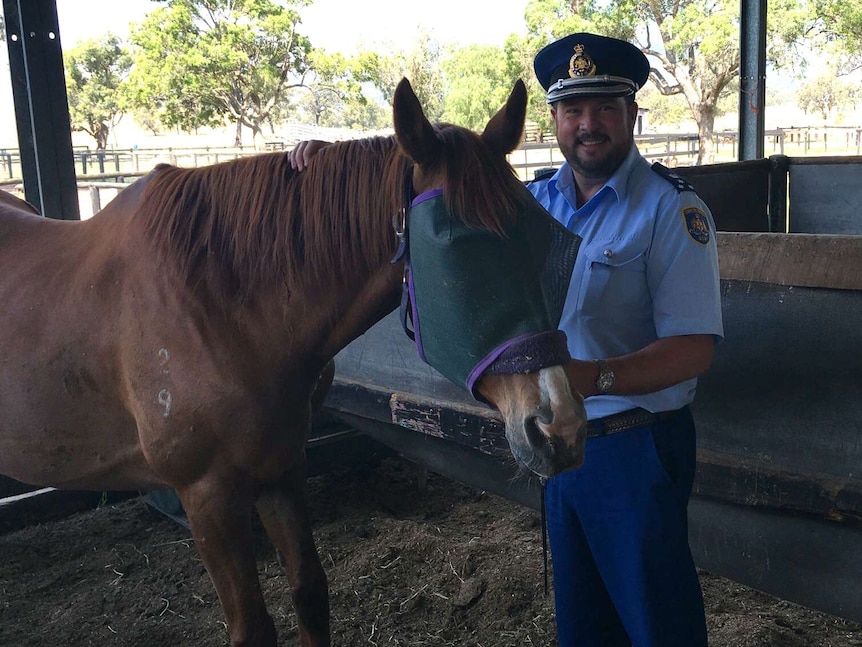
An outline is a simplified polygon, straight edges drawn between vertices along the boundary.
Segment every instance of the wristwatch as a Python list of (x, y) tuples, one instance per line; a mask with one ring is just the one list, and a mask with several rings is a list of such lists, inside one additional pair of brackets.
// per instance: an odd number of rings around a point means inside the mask
[(596, 380), (595, 384), (597, 391), (601, 394), (607, 394), (611, 392), (615, 384), (615, 375), (608, 365), (606, 361), (601, 359), (596, 361), (599, 368), (599, 374)]

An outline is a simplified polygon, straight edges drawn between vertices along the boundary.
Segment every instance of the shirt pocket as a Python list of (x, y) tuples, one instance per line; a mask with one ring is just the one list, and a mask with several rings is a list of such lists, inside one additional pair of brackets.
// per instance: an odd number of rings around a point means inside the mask
[(643, 317), (649, 307), (650, 299), (646, 279), (646, 265), (645, 250), (633, 240), (606, 240), (604, 241), (593, 241), (583, 249), (585, 262), (578, 301), (578, 312), (582, 315), (607, 319), (612, 321), (621, 316)]

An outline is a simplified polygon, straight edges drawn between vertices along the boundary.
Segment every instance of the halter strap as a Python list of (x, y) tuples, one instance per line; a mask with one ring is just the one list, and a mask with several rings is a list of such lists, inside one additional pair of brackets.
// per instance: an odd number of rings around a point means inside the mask
[[(391, 264), (395, 264), (403, 259), (409, 261), (408, 221), (408, 217), (413, 197), (412, 177), (413, 171), (413, 164), (408, 164), (405, 168), (403, 182), (403, 198), (401, 210), (392, 216), (392, 223), (395, 234), (398, 241), (398, 247), (394, 256), (390, 261)], [(405, 274), (407, 270), (407, 266), (405, 264)]]
[(402, 293), (400, 307), (400, 319), (403, 330), (410, 340), (415, 342), (415, 334), (413, 328), (413, 314), (409, 291), (409, 275), (410, 269), (409, 246), (409, 231), (408, 226), (409, 214), (413, 198), (413, 188), (412, 184), (413, 164), (408, 164), (405, 168), (403, 182), (403, 200), (401, 210), (392, 216), (393, 227), (398, 243), (398, 247), (390, 263), (395, 264), (404, 259), (404, 271), (402, 279)]

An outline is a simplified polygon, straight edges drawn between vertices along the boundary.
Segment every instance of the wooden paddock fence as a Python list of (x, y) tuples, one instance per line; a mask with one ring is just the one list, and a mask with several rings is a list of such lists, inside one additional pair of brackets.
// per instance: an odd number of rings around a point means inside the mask
[[(292, 140), (274, 140), (266, 142), (264, 151), (249, 147), (174, 147), (146, 149), (138, 148), (94, 151), (84, 147), (74, 147), (73, 154), (78, 181), (79, 199), (82, 217), (86, 218), (96, 213), (127, 185), (160, 163), (192, 167), (208, 165), (270, 151), (285, 150), (295, 144)], [(765, 132), (765, 154), (796, 156), (834, 155), (862, 155), (862, 127), (829, 127), (780, 128)], [(636, 143), (645, 157), (671, 167), (688, 167), (696, 164), (699, 148), (697, 135), (690, 133), (636, 134)], [(538, 169), (560, 166), (565, 161), (552, 134), (528, 132), (523, 144), (509, 155), (509, 160), (521, 179), (530, 180)], [(0, 188), (20, 194), (21, 177), (20, 154), (17, 149), (0, 149)], [(724, 163), (737, 161), (738, 133), (734, 131), (715, 132), (717, 149), (715, 162)]]

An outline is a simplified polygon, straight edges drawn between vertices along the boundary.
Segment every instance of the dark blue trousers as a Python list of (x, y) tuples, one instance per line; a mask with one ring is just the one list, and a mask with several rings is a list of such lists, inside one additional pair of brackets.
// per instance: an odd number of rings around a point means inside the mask
[(552, 558), (557, 630), (561, 647), (707, 647), (707, 637), (703, 598), (688, 542), (686, 509), (695, 472), (695, 427), (688, 407), (649, 426), (587, 440), (585, 462), (580, 469), (558, 475), (547, 482), (545, 492), (547, 520)]

